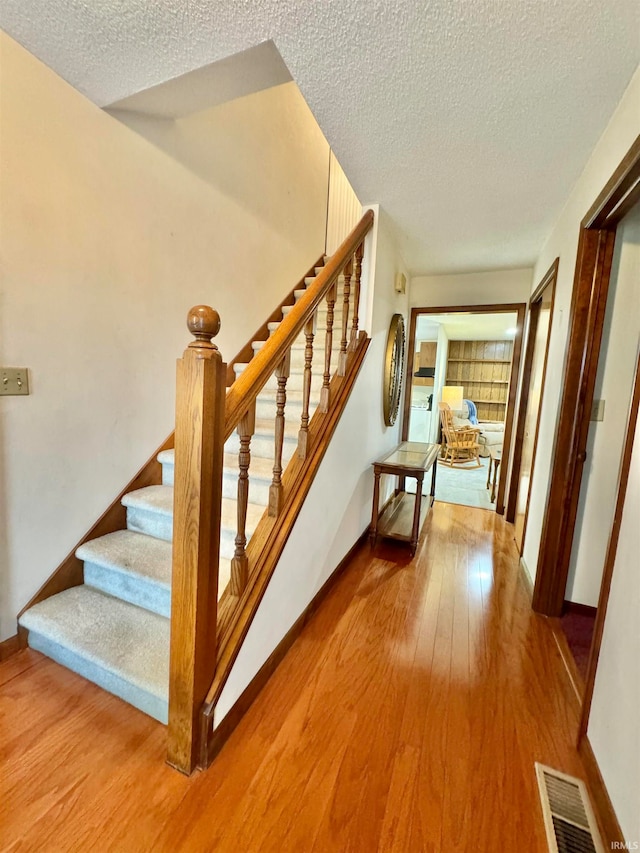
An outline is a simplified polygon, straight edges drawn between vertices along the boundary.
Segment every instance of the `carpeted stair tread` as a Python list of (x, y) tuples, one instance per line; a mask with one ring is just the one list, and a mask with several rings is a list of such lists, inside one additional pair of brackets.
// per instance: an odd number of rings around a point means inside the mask
[(165, 618), (82, 585), (61, 592), (33, 606), (20, 619), (20, 625), (29, 631), (29, 645), (129, 702), (162, 722), (167, 722), (170, 622)]
[(134, 508), (149, 511), (154, 511), (159, 514), (169, 516), (173, 516), (173, 487), (169, 486), (156, 485), (152, 485), (135, 490), (126, 494), (122, 499), (122, 504), (128, 508)]
[(78, 559), (106, 568), (124, 572), (151, 580), (168, 588), (171, 583), (172, 548), (170, 543), (129, 530), (120, 530), (89, 541), (80, 546), (75, 553)]
[[(153, 485), (128, 493), (122, 500), (123, 505), (129, 508), (133, 508), (156, 512), (162, 516), (173, 516), (173, 486)], [(237, 510), (235, 500), (222, 498), (222, 527), (235, 527), (237, 519)], [(247, 529), (249, 529), (250, 521), (255, 519), (254, 528), (262, 514), (263, 507), (249, 504), (247, 520)]]
[(166, 617), (170, 616), (171, 600), (172, 546), (169, 542), (129, 530), (119, 530), (85, 543), (77, 549), (76, 556), (84, 562), (84, 583), (90, 587)]
[[(273, 458), (260, 457), (252, 453), (249, 471), (250, 478), (256, 478), (271, 481), (273, 476)], [(224, 454), (224, 471), (237, 476), (239, 471), (238, 464), (238, 454), (229, 452)], [(160, 463), (169, 466), (175, 464), (175, 455), (173, 450), (167, 450), (160, 453), (157, 458)], [(274, 432), (273, 427), (271, 432)]]

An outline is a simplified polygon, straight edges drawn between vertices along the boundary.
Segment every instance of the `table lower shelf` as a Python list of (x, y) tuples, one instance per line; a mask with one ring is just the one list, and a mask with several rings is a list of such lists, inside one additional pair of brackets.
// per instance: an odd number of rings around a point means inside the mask
[[(415, 494), (401, 492), (391, 500), (378, 520), (377, 535), (387, 538), (408, 542), (412, 541), (413, 522), (415, 503)], [(432, 498), (428, 495), (424, 495), (422, 499), (418, 531), (421, 530), (432, 503)]]

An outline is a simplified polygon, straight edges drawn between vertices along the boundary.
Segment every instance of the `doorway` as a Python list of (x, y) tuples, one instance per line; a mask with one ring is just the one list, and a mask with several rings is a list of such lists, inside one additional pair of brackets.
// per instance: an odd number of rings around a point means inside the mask
[(506, 519), (515, 525), (514, 536), (519, 553), (523, 552), (534, 468), (545, 379), (559, 259), (556, 259), (532, 295), (529, 305), (529, 326), (523, 370), (522, 387), (516, 432), (514, 456)]
[(618, 225), (640, 200), (640, 139), (638, 137), (611, 177), (581, 223), (575, 277), (570, 314), (570, 327), (554, 452), (551, 466), (549, 490), (544, 518), (533, 599), (533, 609), (543, 615), (560, 617), (563, 612), (578, 510), (583, 470), (587, 457), (587, 447), (598, 365)]
[(473, 441), (478, 447), (458, 463), (440, 465), (435, 499), (504, 512), (506, 487), (513, 427), (516, 389), (521, 354), (522, 334), (526, 305), (517, 303), (463, 307), (412, 308), (409, 337), (402, 433), (402, 440), (442, 443), (445, 452), (449, 443), (441, 432), (441, 409), (446, 401), (456, 428), (475, 430)]

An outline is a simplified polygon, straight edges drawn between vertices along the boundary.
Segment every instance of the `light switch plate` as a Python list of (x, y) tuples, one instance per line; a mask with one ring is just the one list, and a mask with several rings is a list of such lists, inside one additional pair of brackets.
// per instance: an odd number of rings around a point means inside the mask
[(590, 421), (604, 421), (605, 404), (605, 400), (601, 399), (602, 400), (593, 400)]
[(0, 396), (23, 395), (29, 395), (28, 368), (22, 368), (0, 367)]

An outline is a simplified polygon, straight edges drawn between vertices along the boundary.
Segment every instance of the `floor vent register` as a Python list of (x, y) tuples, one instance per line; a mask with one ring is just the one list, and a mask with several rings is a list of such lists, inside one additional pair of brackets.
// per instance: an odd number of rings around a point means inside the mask
[(543, 765), (536, 763), (535, 766), (549, 849), (550, 853), (605, 853), (584, 782)]

